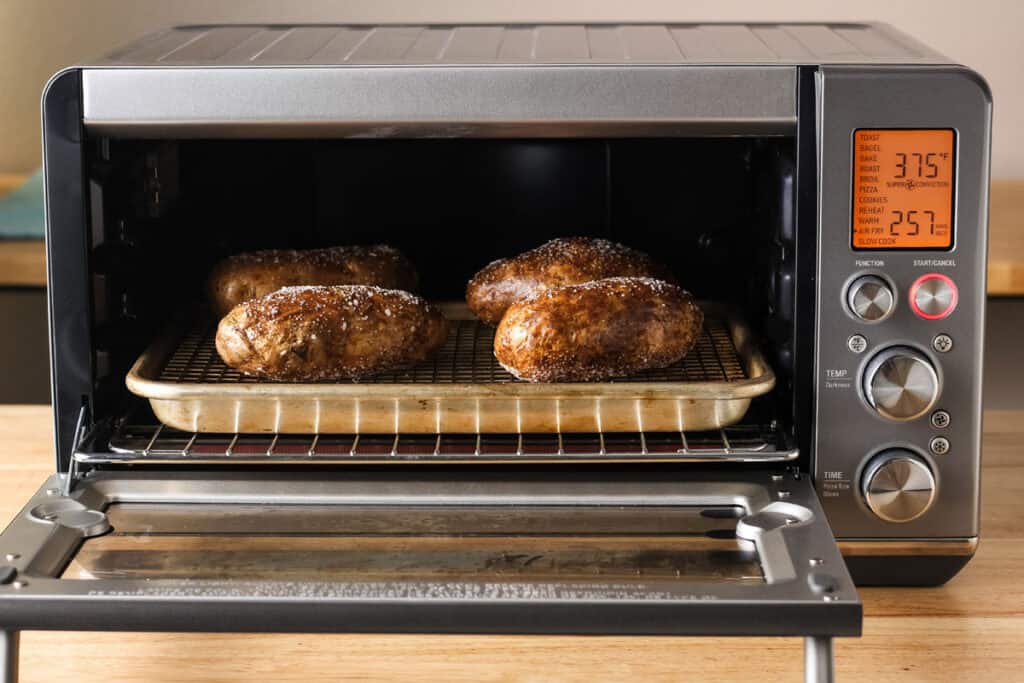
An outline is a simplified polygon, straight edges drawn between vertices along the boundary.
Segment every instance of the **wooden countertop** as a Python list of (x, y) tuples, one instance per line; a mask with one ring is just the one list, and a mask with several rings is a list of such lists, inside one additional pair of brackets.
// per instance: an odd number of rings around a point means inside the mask
[[(28, 632), (22, 635), (22, 683), (74, 680), (80, 683), (253, 680), (258, 681), (387, 681), (404, 680), (478, 683), (516, 681), (623, 681), (668, 682), (803, 681), (800, 639), (500, 636), (175, 634)], [(865, 616), (863, 638), (837, 640), (837, 681), (1012, 681), (1024, 677), (1024, 596), (1019, 579), (1024, 560), (1024, 459), (1020, 458), (1024, 429), (1024, 412), (991, 412), (986, 414), (981, 545), (977, 556), (956, 579), (941, 588), (862, 588)], [(11, 518), (53, 469), (48, 407), (0, 406), (0, 523)]]
[(1024, 295), (1024, 181), (1007, 181), (993, 181), (990, 196), (990, 220), (988, 280), (988, 295)]
[(0, 173), (0, 197), (9, 192), (15, 189), (23, 183), (27, 176), (23, 174)]
[[(990, 295), (1024, 295), (1024, 181), (1004, 181), (992, 182), (990, 216), (990, 259), (988, 273), (988, 291)], [(45, 252), (42, 240), (0, 241), (0, 286), (45, 286)], [(0, 174), (0, 196), (18, 186), (24, 177), (13, 174)]]

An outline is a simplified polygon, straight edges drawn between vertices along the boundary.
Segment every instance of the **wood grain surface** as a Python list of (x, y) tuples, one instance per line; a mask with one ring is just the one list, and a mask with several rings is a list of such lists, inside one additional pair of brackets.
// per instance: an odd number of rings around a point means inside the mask
[(21, 185), (26, 180), (27, 176), (23, 174), (7, 173), (0, 173), (0, 197), (11, 191)]
[[(78, 683), (238, 681), (433, 681), (449, 683), (568, 682), (618, 681), (671, 682), (802, 681), (802, 644), (799, 639), (491, 636), (68, 633), (29, 632), (22, 635), (22, 683), (74, 680)], [(1024, 506), (1024, 464), (1020, 444), (1024, 437), (1024, 412), (987, 412), (984, 457), (982, 542), (977, 556), (958, 577), (942, 588), (873, 588), (860, 590), (866, 613), (863, 638), (837, 640), (838, 681), (1024, 681), (1024, 594), (1018, 581), (1024, 564)], [(7, 521), (53, 469), (50, 411), (44, 407), (0, 406), (0, 517)]]
[(0, 242), (0, 286), (27, 287), (45, 287), (46, 282), (45, 243), (41, 240), (5, 240)]
[(990, 201), (990, 233), (988, 277), (988, 295), (1024, 295), (1024, 181), (1001, 180), (992, 182)]

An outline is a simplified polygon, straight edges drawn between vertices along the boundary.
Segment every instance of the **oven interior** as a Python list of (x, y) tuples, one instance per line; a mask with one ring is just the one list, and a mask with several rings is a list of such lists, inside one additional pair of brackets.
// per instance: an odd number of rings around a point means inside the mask
[[(436, 301), (462, 300), (467, 279), (489, 261), (519, 253), (561, 235), (603, 236), (646, 251), (670, 266), (679, 283), (704, 301), (726, 306), (743, 317), (778, 380), (773, 392), (755, 399), (740, 426), (796, 444), (800, 439), (794, 417), (793, 347), (795, 336), (795, 137), (500, 139), (92, 139), (85, 147), (89, 181), (92, 344), (91, 451), (102, 452), (118, 430), (156, 427), (157, 421), (146, 402), (125, 390), (125, 374), (170, 318), (202, 308), (205, 277), (217, 259), (241, 251), (272, 248), (310, 248), (342, 244), (388, 243), (406, 253), (419, 269), (422, 295)], [(200, 434), (200, 441), (243, 448), (248, 437)], [(550, 435), (536, 435), (535, 448), (546, 448)], [(382, 448), (392, 444), (391, 435), (381, 435)]]

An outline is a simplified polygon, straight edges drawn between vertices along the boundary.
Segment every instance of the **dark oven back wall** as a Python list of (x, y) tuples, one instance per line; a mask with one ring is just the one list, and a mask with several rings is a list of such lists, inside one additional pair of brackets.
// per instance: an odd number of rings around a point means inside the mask
[(784, 270), (791, 264), (794, 139), (776, 138), (611, 139), (199, 140), (162, 141), (94, 140), (91, 175), (100, 192), (94, 192), (93, 265), (96, 275), (98, 363), (100, 393), (112, 403), (123, 393), (123, 373), (157, 328), (172, 314), (201, 302), (205, 275), (218, 258), (247, 249), (306, 248), (342, 244), (390, 243), (404, 251), (420, 269), (423, 294), (432, 299), (460, 299), (471, 275), (491, 260), (518, 253), (558, 236), (589, 235), (609, 237), (647, 251), (671, 266), (680, 283), (700, 298), (727, 302), (742, 308), (766, 337), (767, 350), (785, 365), (792, 317)]

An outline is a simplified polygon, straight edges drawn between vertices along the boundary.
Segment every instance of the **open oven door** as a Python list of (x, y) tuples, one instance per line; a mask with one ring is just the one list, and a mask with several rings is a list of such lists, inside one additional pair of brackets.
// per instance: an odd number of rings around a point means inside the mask
[(467, 469), (389, 470), (316, 471), (93, 471), (68, 492), (60, 476), (50, 479), (0, 537), (0, 624), (4, 630), (8, 680), (13, 680), (19, 629), (179, 631), (376, 632), (805, 636), (809, 681), (832, 680), (832, 637), (860, 635), (862, 608), (809, 479), (792, 471), (706, 470)]

